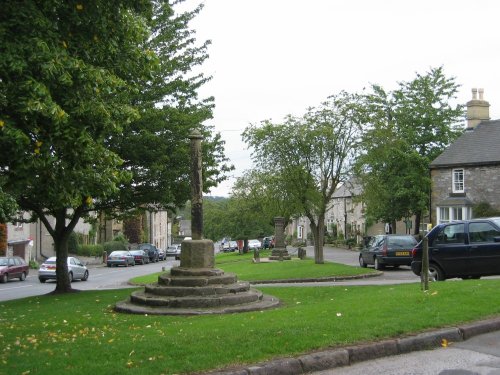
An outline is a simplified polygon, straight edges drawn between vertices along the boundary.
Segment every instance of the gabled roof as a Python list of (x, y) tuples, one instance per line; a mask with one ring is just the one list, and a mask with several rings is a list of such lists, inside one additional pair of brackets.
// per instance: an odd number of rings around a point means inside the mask
[(472, 130), (466, 130), (461, 136), (430, 164), (431, 169), (435, 168), (450, 167), (473, 165), (477, 165), (500, 164), (500, 120), (484, 121), (479, 124)]
[(349, 197), (358, 196), (361, 194), (362, 190), (361, 186), (354, 180), (351, 180), (347, 181), (336, 190), (333, 195), (332, 198), (345, 198)]

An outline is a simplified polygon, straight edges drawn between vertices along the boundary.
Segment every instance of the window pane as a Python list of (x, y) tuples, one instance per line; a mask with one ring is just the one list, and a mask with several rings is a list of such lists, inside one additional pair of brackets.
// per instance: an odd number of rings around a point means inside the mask
[(453, 183), (452, 189), (453, 187), (453, 192), (463, 192), (464, 190), (464, 170), (462, 169), (457, 169), (453, 170)]
[(491, 224), (487, 223), (469, 223), (469, 233), (470, 241), (475, 243), (480, 242), (494, 242), (494, 237), (500, 236), (500, 234)]
[(443, 228), (434, 241), (434, 244), (459, 244), (464, 243), (464, 224), (455, 224), (453, 225), (449, 225)]
[(440, 221), (441, 223), (445, 222), (449, 222), (449, 207), (440, 207)]

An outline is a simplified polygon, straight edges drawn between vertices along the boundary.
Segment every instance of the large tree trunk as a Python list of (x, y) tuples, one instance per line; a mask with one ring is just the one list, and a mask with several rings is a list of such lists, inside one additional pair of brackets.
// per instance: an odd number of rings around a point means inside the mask
[(325, 231), (324, 222), (324, 215), (320, 215), (318, 218), (318, 223), (315, 223), (313, 219), (309, 218), (314, 241), (314, 259), (316, 264), (324, 264), (323, 242), (324, 244), (324, 229)]
[(68, 270), (67, 262), (68, 254), (68, 242), (69, 236), (63, 234), (59, 235), (54, 238), (53, 237), (56, 254), (56, 288), (53, 293), (65, 293), (73, 291), (69, 277)]

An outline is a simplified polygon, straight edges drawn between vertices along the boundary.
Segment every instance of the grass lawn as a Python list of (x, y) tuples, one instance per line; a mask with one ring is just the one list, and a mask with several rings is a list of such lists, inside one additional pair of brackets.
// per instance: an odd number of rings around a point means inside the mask
[(34, 297), (0, 303), (0, 369), (4, 374), (179, 374), (225, 367), (230, 365), (254, 363), (276, 357), (293, 355), (315, 350), (398, 336), (433, 328), (447, 326), (500, 314), (500, 307), (495, 297), (500, 289), (500, 279), (489, 280), (473, 280), (432, 283), (430, 293), (421, 293), (419, 283), (393, 286), (279, 287), (258, 288), (266, 293), (278, 297), (284, 305), (278, 309), (237, 314), (189, 317), (130, 315), (114, 313), (112, 308), (116, 302), (127, 298), (132, 290), (118, 290), (83, 292), (66, 295)]
[[(312, 259), (298, 260), (298, 258), (293, 258), (289, 261), (262, 263), (252, 263), (253, 253), (240, 255), (237, 253), (221, 253), (216, 255), (215, 260), (215, 267), (231, 273), (237, 274), (238, 280), (253, 281), (265, 280), (288, 279), (318, 278), (338, 276), (349, 276), (367, 274), (376, 272), (374, 269), (348, 266), (341, 264), (329, 262), (320, 265), (316, 265)], [(142, 276), (132, 279), (131, 282), (137, 284), (144, 284), (157, 282), (159, 273)], [(269, 251), (261, 252), (261, 258), (268, 257)]]

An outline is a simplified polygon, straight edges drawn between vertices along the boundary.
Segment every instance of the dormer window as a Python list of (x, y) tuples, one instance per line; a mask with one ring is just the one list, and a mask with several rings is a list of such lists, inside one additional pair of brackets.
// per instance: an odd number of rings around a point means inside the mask
[(455, 193), (463, 193), (465, 192), (464, 185), (464, 169), (453, 169), (452, 174), (452, 192)]

